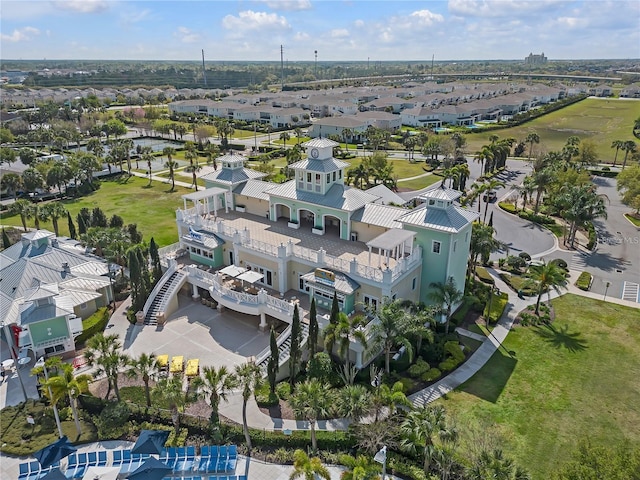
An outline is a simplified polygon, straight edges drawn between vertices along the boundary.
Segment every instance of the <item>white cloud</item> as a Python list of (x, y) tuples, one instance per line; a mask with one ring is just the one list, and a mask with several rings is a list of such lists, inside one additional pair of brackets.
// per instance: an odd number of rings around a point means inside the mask
[(470, 17), (500, 17), (537, 12), (546, 12), (555, 7), (559, 8), (563, 5), (567, 5), (566, 0), (460, 0), (449, 0), (448, 9), (452, 14)]
[(238, 16), (228, 15), (222, 19), (222, 23), (223, 27), (229, 30), (240, 31), (244, 31), (266, 29), (289, 29), (290, 26), (286, 18), (273, 13), (247, 11), (238, 12)]
[(439, 23), (444, 21), (444, 17), (439, 14), (435, 14), (430, 11), (425, 9), (411, 13), (410, 18), (412, 20), (417, 21), (418, 24), (422, 26), (431, 26), (435, 23)]
[(20, 29), (14, 29), (10, 35), (4, 34), (0, 35), (1, 40), (13, 43), (27, 41), (36, 36), (40, 35), (40, 30), (36, 28), (27, 26)]
[(330, 31), (330, 35), (332, 38), (336, 38), (340, 39), (349, 37), (349, 31), (346, 29), (335, 29)]
[(293, 11), (308, 10), (312, 8), (310, 0), (263, 0), (263, 2), (270, 8), (274, 10), (285, 11)]
[(54, 2), (54, 5), (59, 9), (85, 14), (90, 13), (99, 13), (109, 9), (109, 2), (102, 0), (59, 0)]
[(359, 19), (354, 21), (354, 26), (357, 28), (361, 28), (365, 26), (365, 22), (363, 20)]
[(195, 43), (201, 40), (201, 35), (197, 33), (192, 31), (186, 27), (180, 26), (177, 30), (173, 35), (177, 38), (183, 43)]

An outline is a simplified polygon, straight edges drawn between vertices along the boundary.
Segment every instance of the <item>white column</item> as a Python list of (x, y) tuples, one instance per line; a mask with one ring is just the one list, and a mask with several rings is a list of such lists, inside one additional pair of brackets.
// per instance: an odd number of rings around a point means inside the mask
[(266, 331), (267, 327), (266, 316), (264, 312), (263, 312), (261, 313), (260, 314), (260, 320), (259, 329), (262, 331)]
[(200, 295), (198, 293), (198, 287), (194, 284), (192, 284), (192, 298), (195, 302), (196, 301), (200, 299)]

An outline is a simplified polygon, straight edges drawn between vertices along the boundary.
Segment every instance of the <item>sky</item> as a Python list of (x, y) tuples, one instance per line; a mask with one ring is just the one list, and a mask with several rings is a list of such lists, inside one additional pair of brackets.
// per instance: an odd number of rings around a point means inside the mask
[(267, 0), (209, 1), (45, 0), (0, 0), (0, 59), (200, 60), (202, 48), (208, 61), (279, 61), (282, 44), (286, 61), (314, 61), (317, 50), (317, 61), (378, 61), (407, 60), (430, 61), (433, 55), (438, 60), (522, 59), (530, 53), (544, 53), (549, 59), (611, 59), (640, 58), (640, 0), (459, 0), (437, 1), (395, 0)]

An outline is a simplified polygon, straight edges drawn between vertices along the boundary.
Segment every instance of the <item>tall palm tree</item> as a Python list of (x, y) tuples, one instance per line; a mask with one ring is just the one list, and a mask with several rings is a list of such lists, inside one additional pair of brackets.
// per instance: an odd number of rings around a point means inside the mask
[(307, 480), (317, 480), (318, 477), (326, 480), (330, 480), (331, 476), (329, 472), (318, 457), (310, 458), (305, 451), (298, 449), (294, 451), (294, 469), (289, 478), (293, 480), (300, 478)]
[(463, 291), (458, 290), (454, 277), (449, 277), (445, 283), (439, 282), (432, 282), (429, 287), (433, 289), (428, 295), (429, 299), (435, 303), (437, 313), (445, 316), (446, 325), (445, 328), (445, 333), (448, 334), (449, 330), (450, 319), (453, 312), (452, 309), (462, 301), (464, 297)]
[(475, 155), (474, 160), (481, 164), (481, 171), (484, 175), (489, 169), (490, 162), (492, 162), (494, 158), (494, 153), (490, 146), (484, 145)]
[(615, 148), (615, 154), (613, 164), (613, 166), (616, 166), (618, 153), (620, 149), (624, 149), (624, 147), (625, 141), (621, 140), (614, 140), (611, 145), (611, 148)]
[(254, 362), (249, 362), (247, 363), (236, 366), (235, 373), (238, 385), (242, 391), (243, 403), (242, 408), (243, 430), (247, 447), (250, 452), (252, 447), (247, 420), (247, 404), (253, 393), (259, 386), (262, 379), (261, 370)]
[(205, 153), (207, 157), (207, 164), (209, 164), (213, 165), (215, 171), (216, 169), (217, 171), (217, 165), (216, 160), (215, 160), (218, 155), (220, 151), (219, 147), (215, 144), (208, 144), (205, 149)]
[(286, 143), (291, 137), (289, 133), (285, 131), (280, 134), (279, 139), (283, 141), (283, 146), (286, 151)]
[(290, 398), (290, 404), (296, 416), (309, 422), (313, 452), (317, 451), (316, 425), (317, 420), (327, 416), (332, 412), (334, 405), (334, 401), (332, 392), (329, 386), (322, 383), (316, 379), (311, 379), (297, 385), (295, 392)]
[(141, 153), (141, 157), (142, 161), (146, 162), (149, 180), (148, 186), (151, 186), (152, 180), (152, 162), (154, 159), (154, 157), (151, 151), (147, 151), (146, 148), (148, 147), (144, 147)]
[(592, 185), (588, 184), (582, 185), (566, 185), (561, 188), (557, 203), (561, 209), (561, 214), (564, 219), (570, 222), (568, 237), (571, 248), (574, 248), (575, 238), (578, 227), (599, 217), (607, 218), (605, 202), (606, 196), (598, 195)]
[(540, 138), (538, 134), (536, 132), (532, 132), (527, 135), (525, 139), (525, 143), (529, 143), (529, 147), (528, 162), (530, 162), (532, 154), (533, 148), (534, 143), (537, 144), (540, 142)]
[(637, 149), (637, 147), (636, 143), (632, 140), (629, 140), (625, 142), (623, 148), (625, 152), (625, 155), (623, 161), (622, 167), (623, 171), (626, 166), (627, 161), (629, 153), (635, 153)]
[(190, 145), (186, 147), (185, 158), (191, 164), (184, 170), (191, 173), (192, 173), (192, 184), (195, 188), (195, 191), (198, 191), (197, 178), (197, 172), (201, 170), (201, 168), (198, 163), (198, 155), (195, 149), (195, 145), (191, 142), (187, 142), (187, 146), (189, 143)]
[(50, 389), (52, 395), (51, 402), (56, 405), (62, 397), (68, 397), (74, 420), (78, 438), (82, 435), (82, 431), (79, 419), (76, 400), (82, 392), (81, 385), (91, 378), (87, 375), (75, 376), (73, 366), (69, 364), (61, 362), (54, 366), (58, 372), (54, 375), (50, 375), (48, 380), (42, 381), (43, 391), (48, 393)]
[(158, 367), (157, 360), (154, 354), (149, 354), (143, 353), (136, 359), (132, 359), (130, 362), (130, 369), (126, 372), (127, 376), (134, 378), (136, 377), (141, 378), (144, 384), (147, 407), (151, 407), (151, 397), (149, 383), (150, 379), (156, 375), (158, 371)]
[(353, 317), (351, 320), (344, 312), (340, 312), (337, 317), (337, 322), (328, 324), (324, 331), (324, 340), (326, 351), (331, 352), (336, 344), (338, 345), (338, 352), (348, 369), (350, 364), (349, 353), (349, 348), (352, 341), (359, 341), (366, 350), (367, 346), (367, 338), (364, 333), (359, 328), (363, 323), (363, 318), (359, 316)]
[(160, 379), (152, 391), (152, 396), (159, 401), (163, 401), (167, 403), (170, 409), (175, 431), (178, 431), (180, 424), (180, 414), (193, 399), (183, 391), (183, 380), (181, 376), (177, 375)]
[(177, 167), (177, 163), (172, 160), (173, 155), (176, 153), (175, 149), (171, 147), (165, 147), (163, 150), (163, 155), (165, 155), (168, 159), (164, 166), (164, 167), (169, 169), (169, 173), (172, 184), (171, 192), (175, 189), (175, 168)]
[(444, 407), (440, 406), (423, 405), (423, 406), (410, 411), (405, 418), (400, 427), (402, 433), (401, 448), (409, 452), (416, 453), (421, 448), (424, 459), (423, 467), (424, 471), (428, 476), (431, 463), (435, 450), (434, 440), (447, 428)]
[(129, 357), (121, 352), (122, 345), (118, 335), (106, 335), (103, 333), (98, 333), (88, 340), (85, 352), (85, 358), (89, 366), (96, 367), (94, 371), (94, 377), (96, 378), (104, 374), (107, 377), (109, 385), (105, 398), (108, 398), (112, 387), (116, 395), (116, 397), (120, 402), (120, 396), (118, 380), (118, 376), (121, 370), (129, 365), (130, 361)]
[(54, 231), (56, 236), (59, 236), (59, 225), (58, 221), (59, 219), (67, 216), (67, 210), (62, 203), (58, 202), (51, 202), (53, 203), (46, 204), (44, 208), (47, 218), (51, 219), (53, 225)]
[(25, 199), (19, 199), (9, 206), (9, 210), (11, 214), (15, 214), (19, 215), (21, 220), (24, 231), (27, 232), (27, 226), (26, 222), (27, 218), (30, 218), (32, 208), (32, 204), (29, 200)]
[(536, 197), (534, 205), (534, 214), (538, 214), (540, 205), (540, 201), (543, 193), (547, 191), (554, 178), (553, 171), (549, 168), (544, 168), (541, 170), (533, 172), (532, 180), (536, 187)]
[(354, 134), (353, 130), (348, 128), (344, 128), (341, 132), (345, 144), (345, 148), (348, 153), (348, 140), (351, 140)]
[(210, 425), (214, 430), (218, 428), (219, 424), (219, 406), (221, 401), (226, 401), (228, 393), (237, 386), (237, 378), (223, 365), (217, 369), (213, 366), (208, 366), (203, 368), (202, 376), (195, 378), (193, 384), (199, 396), (208, 398), (212, 410), (210, 418)]
[(504, 248), (504, 244), (496, 239), (494, 238), (495, 230), (492, 226), (475, 222), (472, 226), (472, 233), (470, 243), (469, 256), (469, 275), (475, 275), (479, 258), (488, 260), (491, 253)]
[(542, 296), (546, 291), (553, 289), (560, 294), (560, 289), (566, 288), (568, 281), (566, 277), (565, 272), (557, 263), (553, 262), (547, 263), (543, 261), (542, 263), (531, 264), (526, 274), (527, 279), (525, 286), (533, 288), (538, 295), (536, 303), (535, 314), (539, 316), (539, 307)]
[(385, 357), (385, 369), (386, 373), (390, 373), (390, 360), (393, 349), (399, 345), (404, 346), (411, 362), (413, 355), (413, 347), (408, 337), (408, 327), (405, 310), (402, 308), (399, 300), (385, 301), (377, 312), (377, 319), (370, 330), (370, 340), (369, 350), (374, 353), (382, 351)]

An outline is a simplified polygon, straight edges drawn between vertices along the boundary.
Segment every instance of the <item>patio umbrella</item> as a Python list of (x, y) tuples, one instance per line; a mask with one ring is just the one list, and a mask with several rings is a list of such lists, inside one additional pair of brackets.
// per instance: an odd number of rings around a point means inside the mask
[(167, 430), (142, 430), (134, 446), (132, 447), (131, 452), (137, 454), (160, 454), (162, 451), (166, 442), (170, 432)]
[(220, 270), (220, 273), (233, 277), (236, 277), (247, 270), (246, 268), (237, 266), (232, 264), (232, 265), (227, 266)]
[(38, 451), (34, 453), (34, 457), (38, 460), (42, 468), (46, 468), (52, 465), (61, 459), (66, 457), (77, 450), (77, 448), (71, 444), (66, 436), (63, 436), (62, 438)]
[(86, 471), (83, 477), (83, 480), (117, 480), (120, 470), (120, 466), (114, 467), (106, 467), (90, 466)]
[(64, 473), (58, 468), (56, 468), (48, 472), (43, 476), (39, 477), (39, 480), (67, 480), (67, 479)]
[(128, 480), (162, 480), (168, 473), (172, 471), (172, 468), (154, 457), (148, 457), (142, 465), (128, 475)]

